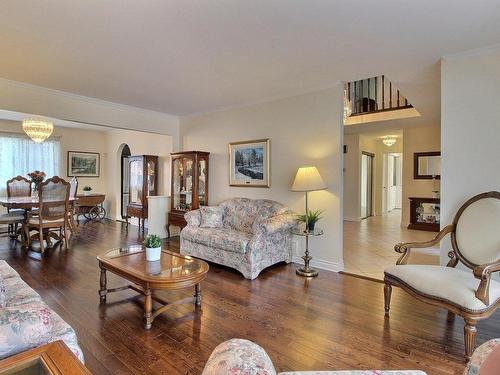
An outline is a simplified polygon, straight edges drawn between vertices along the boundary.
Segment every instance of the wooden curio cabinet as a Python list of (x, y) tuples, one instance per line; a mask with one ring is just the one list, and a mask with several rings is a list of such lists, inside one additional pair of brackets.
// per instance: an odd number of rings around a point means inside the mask
[(170, 211), (168, 215), (167, 233), (170, 238), (170, 225), (178, 226), (182, 229), (187, 224), (183, 216), (187, 211), (197, 209), (201, 206), (208, 206), (208, 193), (209, 153), (200, 151), (187, 151), (185, 152), (177, 152), (171, 154), (171, 192)]
[(127, 207), (127, 226), (129, 217), (137, 217), (139, 220), (139, 230), (144, 231), (144, 224), (148, 214), (148, 196), (154, 196), (158, 194), (158, 156), (146, 155), (141, 155), (139, 156), (132, 156), (128, 157), (129, 176), (129, 199)]

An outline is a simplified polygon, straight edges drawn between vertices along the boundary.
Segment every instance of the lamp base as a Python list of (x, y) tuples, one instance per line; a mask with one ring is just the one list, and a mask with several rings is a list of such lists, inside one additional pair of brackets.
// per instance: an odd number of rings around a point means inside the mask
[(318, 276), (318, 272), (316, 269), (312, 268), (301, 267), (296, 269), (296, 274), (305, 277), (314, 277)]

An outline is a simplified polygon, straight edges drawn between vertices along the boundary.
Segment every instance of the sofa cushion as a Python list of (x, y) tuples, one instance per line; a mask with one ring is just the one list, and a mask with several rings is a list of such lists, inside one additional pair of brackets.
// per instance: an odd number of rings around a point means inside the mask
[(396, 265), (388, 268), (383, 272), (400, 280), (414, 289), (429, 296), (445, 300), (457, 306), (465, 308), (471, 311), (481, 311), (496, 303), (500, 297), (500, 282), (493, 280), (490, 283), (489, 295), (490, 304), (486, 305), (474, 295), (477, 289), (480, 281), (475, 279), (471, 270), (467, 271), (449, 267), (440, 266), (418, 265)]
[(246, 253), (248, 245), (253, 235), (247, 233), (225, 228), (206, 228), (187, 226), (182, 230), (182, 234), (183, 239), (210, 247), (218, 248), (223, 250), (241, 253)]
[(284, 206), (278, 202), (270, 200), (260, 199), (236, 198), (232, 198), (221, 203), (220, 206), (224, 210), (223, 217), (223, 225), (225, 228), (232, 229), (248, 233), (254, 233), (254, 225), (259, 225), (261, 221), (283, 212)]
[(0, 309), (0, 337), (2, 338), (0, 348), (0, 359), (61, 339), (65, 342), (72, 351), (77, 355), (80, 360), (83, 360), (83, 355), (78, 345), (74, 330), (46, 305), (43, 302), (39, 301)]
[(21, 305), (26, 303), (39, 302), (41, 301), (41, 297), (27, 284), (19, 277), (14, 277), (3, 280), (4, 288), (4, 297), (2, 302), (0, 298), (1, 307), (5, 307), (16, 306)]
[(223, 224), (223, 211), (221, 207), (217, 206), (201, 206), (200, 209), (200, 227), (205, 228), (221, 228)]

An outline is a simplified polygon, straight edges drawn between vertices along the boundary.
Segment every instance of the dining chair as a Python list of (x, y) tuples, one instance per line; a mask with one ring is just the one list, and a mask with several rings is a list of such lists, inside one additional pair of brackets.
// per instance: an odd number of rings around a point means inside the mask
[[(51, 238), (55, 238), (56, 242), (64, 241), (65, 249), (68, 249), (68, 239), (67, 230), (69, 226), (69, 218), (70, 208), (69, 204), (70, 188), (70, 183), (57, 176), (55, 176), (39, 184), (39, 208), (37, 217), (28, 212), (27, 221), (25, 227), (25, 232), (28, 246), (30, 246), (32, 240), (38, 239), (42, 255), (45, 252), (44, 239), (49, 246)], [(32, 230), (38, 231), (38, 235), (29, 236)], [(59, 235), (55, 234), (53, 230), (59, 230)]]
[(76, 211), (77, 201), (78, 181), (76, 177), (73, 177), (70, 181), (70, 199), (69, 206), (70, 204), (69, 221), (69, 226), (72, 233), (77, 231), (76, 230), (75, 217)]
[[(19, 175), (7, 181), (7, 195), (9, 198), (16, 197), (27, 197), (31, 196), (32, 190), (31, 185), (31, 181), (26, 178)], [(11, 238), (16, 238), (20, 234), (18, 230), (18, 225), (24, 221), (24, 210), (16, 209), (7, 209), (8, 215), (3, 216), (2, 221), (8, 225), (8, 231)], [(22, 216), (21, 220), (18, 219)]]
[[(384, 287), (385, 315), (389, 316), (392, 286), (398, 286), (412, 296), (426, 303), (447, 309), (449, 318), (459, 314), (465, 321), (464, 333), (465, 357), (469, 359), (474, 351), (478, 320), (489, 318), (500, 306), (500, 283), (493, 275), (500, 271), (500, 192), (493, 191), (476, 195), (463, 204), (457, 212), (452, 223), (443, 228), (433, 240), (422, 243), (400, 243), (395, 246), (395, 251), (401, 254), (396, 265), (385, 269)], [(452, 250), (448, 254), (450, 260), (446, 266), (406, 264), (412, 248), (428, 248), (438, 244), (450, 233)], [(456, 269), (459, 262), (464, 266)]]

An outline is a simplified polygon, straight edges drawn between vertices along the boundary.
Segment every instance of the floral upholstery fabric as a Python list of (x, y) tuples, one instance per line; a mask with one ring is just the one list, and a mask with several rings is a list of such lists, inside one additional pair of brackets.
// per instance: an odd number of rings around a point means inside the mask
[(245, 198), (235, 198), (223, 202), (220, 206), (223, 211), (223, 228), (200, 228), (199, 210), (190, 211), (185, 216), (188, 225), (181, 232), (181, 253), (203, 259), (237, 269), (248, 279), (255, 279), (263, 269), (280, 262), (291, 262), (292, 237), (290, 230), (296, 223), (295, 217), (292, 212), (280, 203), (269, 200), (253, 200)]
[(244, 232), (223, 228), (206, 228), (189, 226), (185, 229), (184, 238), (190, 241), (211, 247), (233, 252), (246, 253), (248, 244), (253, 236)]
[(271, 360), (263, 348), (250, 341), (241, 339), (232, 339), (221, 344), (214, 349), (201, 375), (277, 375)]
[(493, 339), (484, 343), (477, 348), (475, 350), (468, 363), (464, 372), (464, 375), (491, 375), (500, 373), (500, 339)]
[(3, 282), (3, 287), (0, 291), (3, 295), (3, 303), (0, 309), (0, 359), (58, 340), (62, 340), (83, 363), (83, 354), (79, 346), (74, 330), (42, 301), (41, 297), (22, 280), (19, 276), (5, 261), (0, 260), (0, 278)]
[[(217, 346), (212, 353), (204, 369), (202, 375), (276, 375), (275, 369), (270, 358), (264, 349), (258, 345), (250, 341), (241, 339), (231, 339)], [(402, 370), (391, 371), (371, 370), (353, 370), (349, 371), (308, 371), (286, 372), (279, 373), (278, 375), (425, 375), (423, 371), (413, 370), (404, 371)]]
[(200, 207), (200, 227), (205, 228), (221, 228), (223, 224), (223, 210), (219, 207), (206, 206), (204, 207)]

